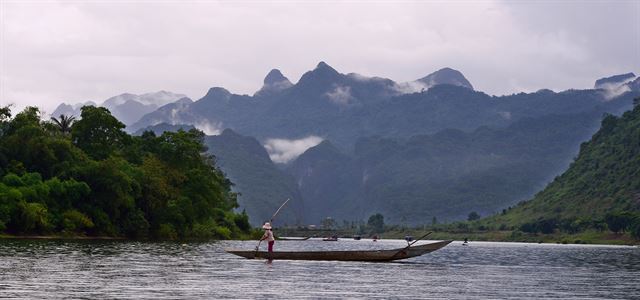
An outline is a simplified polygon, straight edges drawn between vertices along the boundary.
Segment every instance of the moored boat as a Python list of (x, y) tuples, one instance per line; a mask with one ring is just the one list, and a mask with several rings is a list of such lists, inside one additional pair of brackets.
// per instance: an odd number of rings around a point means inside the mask
[(278, 240), (289, 241), (304, 241), (310, 239), (310, 237), (278, 237)]
[(236, 249), (225, 249), (226, 252), (249, 259), (264, 259), (287, 260), (299, 260), (350, 261), (376, 261), (380, 262), (411, 258), (435, 251), (446, 246), (453, 241), (448, 240), (414, 246), (410, 246), (402, 248), (386, 250), (364, 250), (342, 251), (275, 251), (270, 253), (266, 251), (238, 250)]
[(322, 238), (324, 239), (321, 240), (326, 241), (338, 241), (338, 238), (335, 234), (334, 236)]

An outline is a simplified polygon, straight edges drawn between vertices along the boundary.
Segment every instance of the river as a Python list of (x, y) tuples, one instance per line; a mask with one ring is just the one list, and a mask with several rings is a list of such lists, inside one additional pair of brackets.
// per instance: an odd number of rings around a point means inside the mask
[[(225, 253), (223, 249), (228, 247), (254, 249), (256, 241), (228, 241), (196, 243), (67, 240), (0, 240), (0, 298), (34, 298), (45, 299), (66, 298), (215, 299), (249, 299), (262, 298), (285, 299), (395, 299), (530, 299), (551, 298), (574, 299), (630, 299), (640, 297), (640, 248), (625, 246), (608, 246), (472, 242), (467, 247), (456, 241), (442, 249), (420, 257), (389, 263), (285, 261), (248, 260)], [(400, 240), (385, 240), (374, 242), (370, 240), (327, 242), (312, 239), (307, 241), (277, 241), (275, 250), (374, 249), (403, 247), (407, 243)]]

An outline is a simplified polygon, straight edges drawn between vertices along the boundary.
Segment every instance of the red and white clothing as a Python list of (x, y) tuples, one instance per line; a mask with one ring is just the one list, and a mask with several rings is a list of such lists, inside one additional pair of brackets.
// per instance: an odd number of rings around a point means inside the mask
[(273, 233), (271, 230), (266, 230), (261, 240), (267, 240), (268, 242), (268, 250), (269, 252), (273, 252), (273, 247), (275, 240)]

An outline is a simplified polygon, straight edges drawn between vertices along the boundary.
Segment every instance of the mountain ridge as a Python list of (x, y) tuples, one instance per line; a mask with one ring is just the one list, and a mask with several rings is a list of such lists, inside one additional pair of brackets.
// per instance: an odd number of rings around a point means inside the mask
[(50, 116), (57, 117), (62, 114), (67, 115), (80, 116), (80, 107), (87, 105), (100, 106), (105, 107), (110, 110), (112, 114), (126, 125), (130, 125), (137, 121), (143, 116), (154, 111), (160, 107), (183, 98), (187, 96), (162, 90), (157, 92), (147, 93), (138, 95), (130, 93), (123, 93), (109, 98), (103, 101), (100, 105), (91, 101), (79, 104), (71, 105), (62, 102), (53, 112)]

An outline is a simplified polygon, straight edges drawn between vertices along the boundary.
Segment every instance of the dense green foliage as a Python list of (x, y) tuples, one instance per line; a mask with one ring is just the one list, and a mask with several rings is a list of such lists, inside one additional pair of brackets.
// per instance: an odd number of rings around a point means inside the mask
[(634, 109), (619, 117), (608, 115), (603, 119), (601, 128), (590, 141), (582, 144), (579, 155), (566, 172), (556, 179), (532, 199), (487, 220), (488, 225), (502, 224), (530, 233), (549, 233), (559, 230), (567, 232), (577, 232), (589, 229), (601, 230), (608, 229), (616, 233), (628, 231), (640, 239), (640, 106), (636, 105)]
[(0, 108), (0, 232), (19, 235), (63, 234), (99, 236), (123, 236), (137, 238), (233, 238), (250, 230), (247, 214), (234, 214), (233, 209), (237, 207), (236, 196), (231, 190), (232, 184), (214, 164), (213, 156), (204, 154), (207, 149), (203, 144), (204, 134), (197, 130), (166, 132), (159, 136), (149, 131), (136, 138), (123, 132), (124, 125), (103, 108), (84, 106), (79, 121), (60, 116), (52, 121), (43, 121), (37, 108), (29, 107), (12, 118), (8, 107)]
[(371, 215), (368, 220), (367, 222), (367, 226), (375, 233), (380, 233), (384, 231), (384, 217), (382, 214), (378, 213), (377, 214)]
[(480, 219), (480, 215), (476, 212), (474, 211), (470, 213), (469, 214), (467, 218), (468, 221), (472, 221)]

